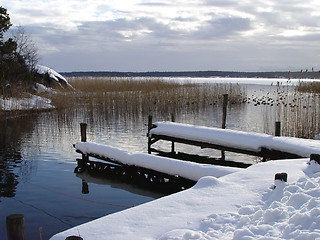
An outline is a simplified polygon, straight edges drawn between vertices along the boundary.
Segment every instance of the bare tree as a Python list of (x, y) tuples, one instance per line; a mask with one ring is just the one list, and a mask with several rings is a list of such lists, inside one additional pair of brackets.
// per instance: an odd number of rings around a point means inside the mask
[(38, 51), (38, 49), (32, 39), (30, 35), (26, 34), (24, 28), (20, 26), (19, 26), (12, 32), (13, 38), (13, 39), (17, 44), (17, 48), (16, 53), (21, 56), (24, 60), (29, 69), (30, 72), (36, 71), (35, 70), (39, 60)]

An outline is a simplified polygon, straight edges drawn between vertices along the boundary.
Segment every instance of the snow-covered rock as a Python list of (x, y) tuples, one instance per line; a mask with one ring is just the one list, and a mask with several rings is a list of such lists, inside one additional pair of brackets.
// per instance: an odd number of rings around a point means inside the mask
[(39, 74), (43, 74), (47, 75), (49, 79), (45, 79), (48, 80), (50, 85), (52, 79), (59, 87), (64, 88), (73, 88), (68, 82), (62, 75), (58, 73), (54, 70), (48, 67), (41, 65), (37, 65), (36, 69)]

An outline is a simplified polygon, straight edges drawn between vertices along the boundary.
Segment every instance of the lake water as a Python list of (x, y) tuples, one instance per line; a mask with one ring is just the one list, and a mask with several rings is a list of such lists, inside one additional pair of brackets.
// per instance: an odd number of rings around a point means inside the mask
[[(40, 239), (39, 228), (42, 228), (42, 239), (48, 239), (53, 235), (64, 230), (100, 217), (151, 201), (167, 194), (153, 189), (147, 189), (122, 182), (116, 179), (96, 177), (85, 174), (75, 174), (76, 158), (81, 157), (75, 151), (72, 144), (80, 140), (80, 122), (88, 122), (88, 130), (87, 137), (89, 141), (105, 144), (129, 151), (147, 153), (147, 140), (146, 136), (148, 116), (140, 114), (130, 118), (130, 114), (123, 116), (105, 116), (101, 118), (97, 118), (84, 109), (75, 115), (67, 117), (56, 112), (47, 112), (11, 119), (2, 119), (0, 137), (0, 201), (0, 240), (6, 239), (6, 216), (16, 213), (24, 214), (26, 239)], [(274, 106), (255, 106), (251, 103), (245, 103), (240, 105), (232, 105), (228, 107), (227, 122), (227, 128), (239, 130), (259, 132), (273, 131), (273, 124), (276, 119)], [(208, 106), (208, 108), (200, 112), (186, 112), (175, 116), (175, 121), (179, 122), (205, 126), (221, 127), (222, 110), (220, 106)], [(247, 96), (261, 96), (269, 92), (275, 91), (276, 87), (265, 84), (257, 85), (243, 85), (247, 90)], [(182, 145), (176, 145), (178, 151), (219, 157), (219, 151), (209, 150), (203, 150)], [(257, 162), (257, 158), (234, 154), (225, 153), (227, 159), (252, 163)], [(155, 114), (153, 117), (154, 121), (170, 120), (170, 116)], [(166, 143), (158, 145), (161, 149), (169, 149), (170, 145)], [(8, 174), (16, 174), (15, 178)], [(266, 125), (266, 118), (270, 123)], [(90, 193), (83, 193), (88, 189)]]

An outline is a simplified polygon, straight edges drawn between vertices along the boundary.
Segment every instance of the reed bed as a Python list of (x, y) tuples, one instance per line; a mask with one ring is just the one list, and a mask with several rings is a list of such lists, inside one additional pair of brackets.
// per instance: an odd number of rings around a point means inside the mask
[(211, 105), (218, 105), (222, 102), (223, 94), (229, 93), (229, 104), (240, 104), (245, 97), (245, 90), (241, 88), (239, 84), (209, 84), (181, 83), (159, 79), (110, 78), (84, 78), (76, 77), (68, 80), (75, 90), (71, 91), (61, 92), (51, 96), (53, 104), (61, 111), (86, 111), (89, 113), (97, 112), (97, 114), (108, 116), (128, 116), (133, 117), (140, 114), (164, 115), (168, 114), (194, 111), (198, 111)]
[(320, 91), (314, 86), (320, 86), (318, 83), (310, 82), (312, 83), (306, 83), (300, 82), (297, 87), (291, 86), (279, 86), (276, 91), (276, 95), (274, 98), (274, 110), (266, 108), (265, 113), (266, 118), (265, 125), (266, 132), (270, 133), (266, 128), (272, 129), (273, 125), (269, 126), (267, 125), (275, 122), (273, 121), (281, 121), (281, 131), (283, 136), (287, 136), (312, 139), (320, 133)]
[(307, 82), (300, 81), (296, 88), (296, 89), (298, 92), (313, 93), (320, 93), (320, 82), (317, 81)]

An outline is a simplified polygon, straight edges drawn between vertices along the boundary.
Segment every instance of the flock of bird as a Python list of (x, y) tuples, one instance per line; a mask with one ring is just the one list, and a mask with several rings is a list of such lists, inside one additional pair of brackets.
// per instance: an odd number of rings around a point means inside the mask
[(255, 107), (256, 106), (263, 105), (276, 106), (280, 106), (280, 105), (284, 107), (297, 108), (301, 107), (303, 108), (312, 107), (311, 103), (311, 99), (307, 96), (294, 92), (293, 94), (288, 94), (288, 92), (284, 91), (275, 91), (272, 93), (268, 92), (262, 96), (259, 97), (253, 94), (250, 96), (243, 99), (243, 103), (253, 103)]

